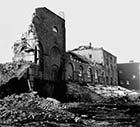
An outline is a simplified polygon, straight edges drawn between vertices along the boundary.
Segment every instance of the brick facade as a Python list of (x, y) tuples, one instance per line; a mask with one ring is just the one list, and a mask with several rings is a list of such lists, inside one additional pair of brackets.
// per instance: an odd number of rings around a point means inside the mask
[[(37, 76), (35, 76), (34, 82), (34, 86), (37, 91), (40, 92), (41, 95), (46, 97), (49, 96), (57, 98), (57, 97), (62, 98), (63, 98), (63, 96), (64, 82), (63, 83), (64, 78), (62, 74), (64, 67), (63, 57), (65, 53), (65, 20), (60, 17), (52, 12), (46, 8), (37, 8), (33, 16), (32, 23), (33, 23), (37, 38), (38, 38), (39, 56), (39, 69), (37, 69), (39, 77)], [(62, 96), (61, 94), (62, 92)]]
[(86, 57), (86, 58), (91, 60), (91, 61), (96, 63), (102, 66), (102, 70), (103, 69), (105, 73), (104, 74), (105, 78), (104, 81), (105, 79), (105, 84), (110, 85), (118, 85), (118, 81), (117, 68), (117, 60), (116, 56), (113, 55), (102, 48), (95, 48), (91, 47), (91, 45), (89, 46), (81, 46), (78, 48), (72, 50), (72, 52), (77, 53), (75, 54), (79, 54)]
[(42, 61), (40, 66), (43, 66), (42, 70), (41, 70), (43, 74), (43, 79), (46, 80), (52, 81), (61, 80), (57, 78), (62, 78), (60, 77), (59, 76), (60, 68), (62, 64), (61, 58), (65, 52), (65, 20), (55, 14), (49, 10), (45, 8), (37, 8), (36, 10), (32, 21), (35, 27), (35, 29), (38, 39), (39, 44), (42, 48), (40, 49), (41, 55), (40, 61)]
[(96, 84), (104, 84), (105, 82), (104, 78), (105, 79), (104, 75), (102, 75), (103, 71), (102, 66), (98, 64), (95, 65), (92, 61), (89, 60), (84, 57), (71, 52), (67, 52), (66, 55), (65, 65), (66, 67), (66, 74), (65, 78), (67, 78), (64, 80), (68, 81), (85, 83)]

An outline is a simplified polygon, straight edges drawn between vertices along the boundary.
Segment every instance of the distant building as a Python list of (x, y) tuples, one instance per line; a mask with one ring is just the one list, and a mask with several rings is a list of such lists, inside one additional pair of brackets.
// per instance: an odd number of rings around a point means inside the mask
[(131, 89), (140, 90), (140, 63), (131, 62), (129, 63), (121, 63), (117, 65), (118, 69), (118, 83), (119, 85), (128, 89)]
[(104, 69), (105, 74), (102, 75), (105, 75), (105, 84), (110, 85), (118, 85), (117, 67), (117, 57), (108, 52), (102, 48), (93, 48), (91, 45), (91, 44), (88, 46), (81, 46), (77, 48), (72, 50), (72, 52), (77, 53), (75, 54), (79, 54), (86, 57), (86, 58), (91, 60), (91, 61), (99, 64), (102, 65), (103, 71)]

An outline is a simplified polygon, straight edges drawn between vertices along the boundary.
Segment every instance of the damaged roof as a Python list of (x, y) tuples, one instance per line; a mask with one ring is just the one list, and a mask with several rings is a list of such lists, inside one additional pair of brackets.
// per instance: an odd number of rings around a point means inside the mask
[(88, 46), (86, 45), (82, 45), (84, 46), (79, 46), (79, 47), (72, 50), (72, 51), (85, 50), (89, 49), (93, 49), (94, 48), (89, 45)]
[(86, 57), (75, 53), (71, 51), (67, 52), (67, 53), (73, 56), (73, 58), (77, 59), (85, 63), (91, 64), (95, 64), (90, 60), (86, 58)]

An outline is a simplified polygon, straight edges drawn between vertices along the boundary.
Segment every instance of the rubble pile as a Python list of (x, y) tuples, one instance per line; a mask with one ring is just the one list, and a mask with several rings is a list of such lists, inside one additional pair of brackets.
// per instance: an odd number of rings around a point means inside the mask
[(57, 103), (52, 100), (48, 99), (41, 98), (38, 96), (32, 93), (23, 93), (19, 95), (17, 95), (13, 94), (13, 95), (5, 97), (3, 100), (0, 100), (0, 124), (6, 126), (11, 126), (15, 125), (24, 126), (25, 123), (26, 125), (32, 122), (36, 122), (37, 125), (40, 121), (51, 121), (59, 123), (74, 123), (75, 121), (75, 116), (74, 114), (69, 112), (62, 109), (60, 104), (59, 102)]
[(76, 102), (70, 103), (62, 103), (56, 100), (51, 98), (47, 98), (47, 99), (39, 97), (35, 92), (30, 92), (32, 93), (23, 93), (19, 95), (14, 94), (10, 96), (5, 97), (5, 98), (0, 100), (0, 126), (24, 126), (31, 126), (35, 127), (46, 126), (53, 126), (62, 127), (69, 126), (78, 127), (76, 126), (83, 127), (90, 127), (94, 126), (101, 127), (115, 127), (119, 126), (122, 127), (126, 127), (131, 125), (131, 127), (136, 124), (137, 119), (140, 118), (140, 106), (137, 104), (132, 104), (134, 105), (119, 103), (121, 104), (117, 105), (110, 103), (105, 102), (95, 103)]
[(86, 125), (97, 126), (102, 126), (109, 127), (107, 126), (114, 127), (118, 127), (116, 126), (125, 127), (132, 126), (136, 125), (137, 121), (140, 117), (140, 94), (135, 91), (128, 90), (119, 86), (104, 86), (99, 84), (97, 85), (78, 86), (80, 85), (75, 83), (67, 85), (68, 87), (67, 96), (75, 99), (75, 103), (70, 103), (66, 104), (65, 108), (70, 112), (74, 113), (78, 117), (79, 117), (82, 122)]
[(94, 86), (88, 85), (87, 88), (88, 88), (104, 98), (104, 100), (110, 104), (129, 104), (127, 103), (131, 104), (130, 103), (132, 104), (137, 103), (139, 102), (139, 98), (140, 94), (138, 92), (129, 90), (124, 88), (120, 86), (107, 86), (99, 85), (99, 84)]
[(67, 89), (66, 93), (66, 97), (69, 102), (86, 102), (95, 103), (104, 101), (104, 97), (94, 91), (90, 89), (85, 86), (83, 86), (77, 83), (67, 83), (66, 85)]
[(129, 90), (119, 86), (104, 86), (99, 84), (97, 85), (92, 85), (82, 86), (77, 83), (70, 83), (68, 84), (67, 85), (67, 93), (66, 91), (67, 100), (69, 100), (71, 102), (82, 102), (97, 103), (112, 104), (114, 105), (125, 104), (123, 105), (128, 104), (132, 105), (140, 103), (140, 94), (138, 92)]
[(21, 63), (21, 61), (17, 61), (17, 62), (6, 63), (4, 64), (0, 64), (0, 86), (7, 83), (10, 79), (12, 79), (16, 77), (20, 79), (23, 75), (27, 69), (28, 68), (30, 67), (31, 63), (30, 62), (26, 62), (22, 61)]
[(88, 85), (90, 89), (91, 89), (97, 93), (107, 98), (110, 97), (116, 97), (121, 96), (132, 95), (139, 96), (139, 94), (135, 91), (129, 90), (120, 86), (105, 86), (98, 84), (93, 86), (89, 85)]

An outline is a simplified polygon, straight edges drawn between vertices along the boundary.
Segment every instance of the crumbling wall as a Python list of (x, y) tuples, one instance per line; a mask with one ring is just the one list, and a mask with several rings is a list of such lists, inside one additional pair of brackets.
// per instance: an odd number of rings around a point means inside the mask
[[(56, 94), (57, 85), (61, 87), (61, 84), (63, 84), (63, 79), (64, 65), (63, 56), (65, 52), (65, 20), (60, 17), (49, 10), (45, 8), (37, 8), (33, 16), (32, 23), (34, 27), (38, 41), (39, 46), (41, 47), (40, 50), (39, 61), (40, 59), (39, 67), (40, 65), (40, 71), (42, 74), (43, 75), (41, 80), (42, 84), (42, 87), (38, 86), (37, 88), (43, 89), (42, 90), (42, 92), (49, 96), (54, 96), (55, 92)], [(59, 91), (59, 95), (61, 92), (62, 91)]]
[[(29, 73), (29, 75), (34, 75), (29, 77), (33, 77), (32, 81), (34, 85), (38, 91), (42, 91), (42, 93), (45, 93), (44, 96), (50, 96), (54, 95), (57, 88), (58, 88), (57, 85), (62, 86), (59, 84), (63, 84), (64, 76), (63, 78), (64, 67), (64, 63), (63, 56), (65, 52), (65, 20), (60, 17), (49, 10), (45, 8), (37, 8), (34, 13), (33, 16), (31, 24), (29, 27), (28, 31), (24, 33), (19, 41), (15, 43), (13, 47), (15, 56), (14, 56), (13, 60), (16, 61), (30, 61), (34, 63), (38, 66), (38, 68), (35, 72), (35, 68), (29, 69), (30, 71), (35, 73)], [(40, 86), (40, 83), (37, 82), (42, 82)]]
[(0, 78), (1, 76), (0, 81), (0, 86), (4, 84), (5, 84), (11, 80), (11, 79), (16, 78), (20, 79), (25, 73), (27, 70), (31, 65), (31, 63), (25, 62), (12, 62), (14, 63), (10, 63), (0, 64)]
[(43, 51), (42, 58), (42, 63), (44, 63), (40, 66), (43, 66), (44, 76), (44, 80), (53, 81), (54, 81), (53, 72), (55, 66), (57, 72), (59, 71), (62, 64), (61, 59), (63, 55), (65, 52), (65, 20), (60, 17), (49, 10), (45, 8), (37, 8), (34, 14), (32, 22), (34, 25), (38, 39), (39, 45), (41, 45)]
[(27, 75), (27, 70), (31, 67), (31, 63), (27, 62), (23, 62), (17, 61), (19, 62), (14, 62), (10, 63), (0, 64), (0, 92), (1, 90), (0, 94), (0, 98), (2, 98), (7, 95), (13, 94), (14, 93), (18, 93), (25, 92), (29, 91), (28, 81), (26, 80), (28, 80)]

